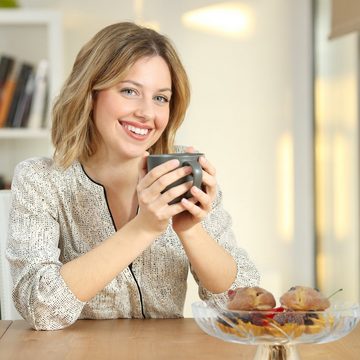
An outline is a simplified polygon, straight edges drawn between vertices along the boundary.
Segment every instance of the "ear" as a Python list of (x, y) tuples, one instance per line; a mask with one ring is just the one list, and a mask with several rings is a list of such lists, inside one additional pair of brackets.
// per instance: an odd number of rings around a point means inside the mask
[(98, 91), (99, 90), (92, 90), (91, 96), (92, 94), (92, 99), (95, 100), (97, 99)]

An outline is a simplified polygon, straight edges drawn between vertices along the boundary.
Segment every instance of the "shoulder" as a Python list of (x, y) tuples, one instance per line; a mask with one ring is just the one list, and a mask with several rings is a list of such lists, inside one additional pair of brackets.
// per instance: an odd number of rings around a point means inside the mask
[(50, 158), (42, 157), (33, 157), (35, 158), (30, 158), (21, 162), (15, 167), (14, 176), (14, 177), (23, 176), (27, 177), (36, 176), (40, 174), (41, 173), (45, 173), (50, 171), (53, 166), (53, 162)]
[(49, 177), (48, 175), (52, 165), (51, 159), (41, 157), (37, 158), (32, 158), (25, 160), (21, 162), (15, 167), (11, 188), (14, 194), (28, 192), (33, 191), (34, 188), (39, 189), (47, 188), (49, 183), (48, 179)]
[(12, 183), (14, 187), (15, 186), (25, 182), (30, 185), (31, 184), (37, 187), (44, 187), (48, 188), (59, 182), (63, 175), (64, 171), (60, 168), (54, 163), (53, 159), (45, 157), (34, 157), (23, 161), (18, 164), (15, 169)]
[(11, 186), (13, 203), (13, 209), (18, 209), (20, 204), (25, 207), (32, 206), (41, 206), (38, 208), (45, 208), (43, 207), (53, 208), (56, 201), (54, 186), (54, 182), (52, 181), (53, 175), (52, 176), (54, 165), (51, 159), (43, 157), (32, 158), (22, 161), (16, 166)]
[(65, 190), (71, 187), (73, 177), (77, 164), (70, 165), (70, 167), (66, 169), (60, 168), (51, 158), (43, 157), (34, 157), (21, 162), (16, 166), (11, 186), (13, 197), (20, 201), (35, 202), (41, 199), (50, 207), (55, 208), (60, 196), (64, 193)]
[(69, 168), (65, 169), (60, 168), (54, 161), (53, 159), (46, 157), (34, 157), (25, 160), (17, 164), (16, 168), (15, 166), (14, 176), (19, 175), (35, 176), (36, 177), (41, 176), (41, 177), (49, 175), (49, 177), (66, 176), (67, 173), (72, 173), (76, 167), (76, 163), (72, 164)]

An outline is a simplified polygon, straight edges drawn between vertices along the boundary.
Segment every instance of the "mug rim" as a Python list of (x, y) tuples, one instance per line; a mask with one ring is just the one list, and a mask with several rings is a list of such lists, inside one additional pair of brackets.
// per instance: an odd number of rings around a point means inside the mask
[(147, 156), (150, 157), (154, 157), (152, 158), (159, 157), (165, 157), (182, 156), (201, 156), (205, 154), (203, 153), (188, 153), (184, 152), (182, 153), (178, 153), (160, 154), (151, 154)]

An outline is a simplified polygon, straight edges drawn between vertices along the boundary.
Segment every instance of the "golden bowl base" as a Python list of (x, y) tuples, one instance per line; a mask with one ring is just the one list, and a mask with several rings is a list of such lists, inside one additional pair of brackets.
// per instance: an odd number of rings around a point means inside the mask
[(287, 345), (258, 345), (254, 360), (300, 360), (298, 353), (295, 346)]

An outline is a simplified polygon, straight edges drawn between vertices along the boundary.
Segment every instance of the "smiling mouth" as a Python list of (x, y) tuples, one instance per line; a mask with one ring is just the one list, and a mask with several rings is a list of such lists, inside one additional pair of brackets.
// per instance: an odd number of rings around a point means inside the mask
[(142, 128), (136, 127), (132, 125), (125, 123), (120, 122), (121, 126), (123, 127), (130, 132), (139, 136), (143, 136), (145, 137), (151, 130), (152, 129), (146, 128)]

